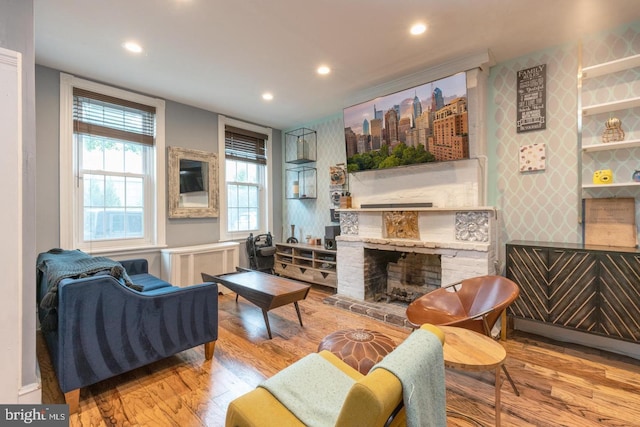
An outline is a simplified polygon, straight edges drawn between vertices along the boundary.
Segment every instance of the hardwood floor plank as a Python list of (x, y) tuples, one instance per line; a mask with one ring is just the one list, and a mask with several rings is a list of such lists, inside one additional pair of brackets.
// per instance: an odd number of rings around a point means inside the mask
[[(234, 399), (251, 390), (263, 381), (316, 349), (325, 336), (340, 329), (365, 328), (380, 331), (400, 344), (409, 334), (410, 330), (388, 324), (322, 303), (329, 293), (314, 288), (300, 306), (304, 326), (300, 326), (293, 306), (285, 306), (268, 312), (274, 339), (268, 339), (261, 310), (241, 298), (236, 304), (234, 294), (219, 296), (219, 336), (212, 361), (205, 361), (202, 345), (152, 364), (104, 381), (81, 390), (79, 413), (71, 416), (70, 425), (75, 427), (112, 426), (142, 426), (223, 427), (227, 405)], [(640, 426), (640, 373), (638, 360), (576, 345), (561, 343), (515, 330), (503, 344), (507, 351), (506, 364), (521, 393), (518, 398), (502, 374), (502, 425), (524, 427)], [(494, 389), (492, 373), (466, 373), (446, 369), (448, 423), (449, 427), (494, 426)], [(43, 339), (38, 335), (37, 349), (42, 379), (43, 403), (63, 403), (64, 399), (56, 380)]]
[[(581, 408), (581, 415), (585, 420), (589, 420), (594, 425), (601, 425), (605, 422), (611, 426), (629, 426), (634, 424), (640, 422), (640, 416), (637, 409), (638, 402), (635, 403), (636, 408), (628, 406), (629, 402), (607, 402), (607, 405), (603, 405), (603, 401), (597, 397), (590, 399), (583, 396), (574, 394), (560, 388), (554, 388), (553, 397), (562, 401), (569, 405), (577, 408)], [(613, 406), (617, 406), (617, 410), (614, 413), (605, 408), (611, 408)]]

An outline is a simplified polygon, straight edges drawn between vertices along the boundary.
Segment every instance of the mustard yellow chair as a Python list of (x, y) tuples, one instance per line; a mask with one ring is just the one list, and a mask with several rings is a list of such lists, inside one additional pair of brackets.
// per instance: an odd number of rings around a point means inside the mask
[[(350, 388), (342, 405), (335, 425), (347, 427), (360, 426), (374, 427), (391, 426), (406, 426), (406, 414), (403, 405), (403, 389), (400, 380), (393, 374), (385, 369), (374, 369), (365, 376), (342, 361), (329, 351), (324, 350), (318, 354), (329, 363), (355, 380), (354, 385)], [(265, 427), (304, 426), (304, 424), (266, 389), (258, 386), (256, 389), (232, 401), (229, 405), (226, 416), (226, 427)], [(424, 324), (419, 328), (434, 333), (443, 345), (444, 343), (444, 333), (434, 325)]]

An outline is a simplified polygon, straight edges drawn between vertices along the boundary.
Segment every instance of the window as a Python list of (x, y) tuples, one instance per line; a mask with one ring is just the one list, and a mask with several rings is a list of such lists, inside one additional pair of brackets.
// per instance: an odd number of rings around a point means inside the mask
[(220, 189), (220, 210), (221, 240), (245, 238), (251, 233), (256, 234), (266, 233), (270, 229), (271, 219), (268, 189), (271, 181), (271, 169), (269, 164), (271, 133), (271, 129), (260, 127), (219, 116), (219, 150), (221, 162), (220, 167), (221, 180), (224, 184)]
[(61, 246), (94, 252), (164, 245), (164, 102), (62, 74), (61, 82)]

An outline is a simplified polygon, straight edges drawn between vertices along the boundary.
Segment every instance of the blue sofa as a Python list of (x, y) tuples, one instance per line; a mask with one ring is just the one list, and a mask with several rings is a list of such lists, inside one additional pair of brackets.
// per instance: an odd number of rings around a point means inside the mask
[(72, 414), (78, 410), (80, 389), (103, 380), (175, 354), (198, 345), (204, 344), (206, 360), (212, 359), (218, 332), (218, 289), (216, 283), (206, 283), (182, 288), (174, 286), (148, 273), (148, 263), (144, 258), (118, 262), (102, 257), (92, 257), (81, 251), (68, 251), (56, 249), (39, 255), (37, 261), (38, 311), (41, 327), (60, 386)]

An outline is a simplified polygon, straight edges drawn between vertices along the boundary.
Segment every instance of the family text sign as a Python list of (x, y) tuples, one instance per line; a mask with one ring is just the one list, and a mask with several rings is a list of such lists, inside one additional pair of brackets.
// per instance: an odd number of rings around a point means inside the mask
[(546, 129), (546, 64), (542, 64), (526, 69), (521, 70), (517, 72), (517, 132), (519, 133), (528, 131)]

